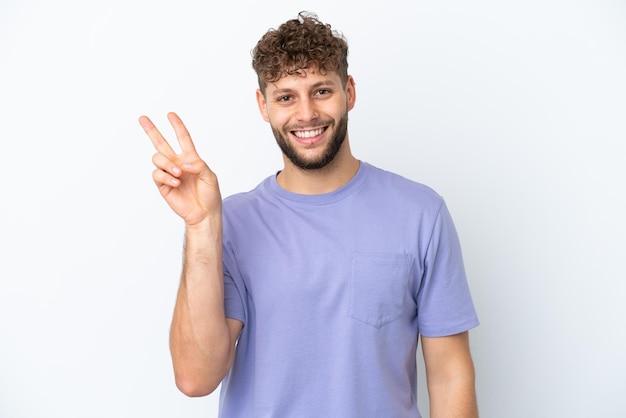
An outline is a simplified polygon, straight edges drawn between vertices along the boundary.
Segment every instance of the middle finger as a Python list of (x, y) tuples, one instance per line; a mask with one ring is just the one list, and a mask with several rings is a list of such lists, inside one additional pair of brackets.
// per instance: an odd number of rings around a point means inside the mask
[(162, 154), (170, 158), (176, 155), (176, 154), (167, 141), (156, 127), (152, 121), (146, 116), (142, 115), (139, 119), (140, 124), (146, 133), (149, 137), (155, 148)]

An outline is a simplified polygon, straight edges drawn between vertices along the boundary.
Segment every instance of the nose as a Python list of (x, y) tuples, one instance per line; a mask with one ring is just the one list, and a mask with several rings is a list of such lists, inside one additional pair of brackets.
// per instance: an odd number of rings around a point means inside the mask
[(298, 101), (297, 113), (296, 116), (299, 121), (307, 122), (318, 118), (316, 107), (314, 101), (310, 97), (306, 97)]

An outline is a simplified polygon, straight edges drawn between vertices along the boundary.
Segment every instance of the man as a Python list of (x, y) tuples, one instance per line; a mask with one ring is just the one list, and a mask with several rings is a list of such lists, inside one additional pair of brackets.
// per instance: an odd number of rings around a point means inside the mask
[(284, 158), (284, 168), (251, 191), (222, 199), (216, 176), (199, 156), (182, 121), (173, 112), (168, 115), (182, 149), (177, 155), (146, 116), (139, 120), (155, 147), (153, 179), (165, 200), (184, 221), (186, 230), (183, 269), (171, 329), (171, 350), (178, 389), (190, 396), (204, 396), (221, 385), (220, 417), (340, 417), (419, 417), (416, 396), (416, 351), (420, 334), (425, 362), (432, 417), (477, 417), (473, 369), (467, 331), (478, 324), (465, 276), (458, 239), (443, 199), (429, 188), (356, 159), (351, 153), (347, 127), (348, 114), (356, 100), (355, 82), (347, 71), (348, 46), (343, 37), (312, 15), (302, 14), (265, 34), (253, 50), (253, 66), (258, 76), (257, 102), (263, 119), (270, 124)]

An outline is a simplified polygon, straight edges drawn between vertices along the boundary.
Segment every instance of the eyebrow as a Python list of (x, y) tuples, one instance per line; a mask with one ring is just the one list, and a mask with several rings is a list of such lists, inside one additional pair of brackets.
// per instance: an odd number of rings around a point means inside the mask
[[(317, 82), (310, 86), (311, 91), (321, 87), (330, 86), (335, 86), (336, 84), (337, 83), (330, 79), (325, 79), (327, 80), (322, 80)], [(295, 90), (291, 88), (280, 88), (272, 92), (272, 96), (277, 95), (279, 95), (291, 92)]]

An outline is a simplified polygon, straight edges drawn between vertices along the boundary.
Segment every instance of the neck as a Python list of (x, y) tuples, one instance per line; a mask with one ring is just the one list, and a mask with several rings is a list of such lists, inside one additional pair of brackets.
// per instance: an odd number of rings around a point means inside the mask
[(350, 181), (355, 175), (359, 168), (360, 162), (351, 153), (347, 140), (343, 145), (344, 147), (328, 165), (322, 168), (313, 170), (304, 170), (294, 165), (285, 157), (285, 167), (279, 174), (277, 178), (278, 184), (284, 189), (293, 193), (312, 195), (329, 193), (340, 188)]

